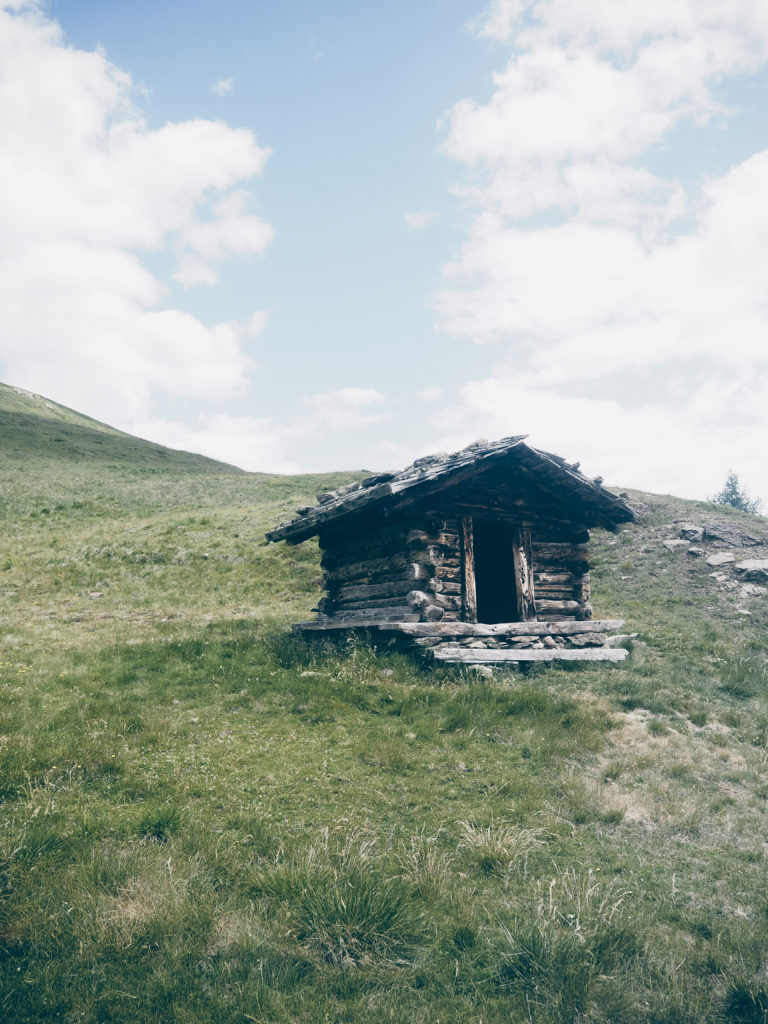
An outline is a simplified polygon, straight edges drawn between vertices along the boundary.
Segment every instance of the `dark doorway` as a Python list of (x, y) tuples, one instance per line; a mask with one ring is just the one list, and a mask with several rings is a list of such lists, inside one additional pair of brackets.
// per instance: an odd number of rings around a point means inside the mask
[(483, 521), (475, 518), (473, 524), (475, 582), (477, 607), (477, 621), (484, 623), (494, 623), (519, 621), (519, 603), (516, 585), (516, 574), (514, 558), (515, 529), (508, 524), (490, 521)]

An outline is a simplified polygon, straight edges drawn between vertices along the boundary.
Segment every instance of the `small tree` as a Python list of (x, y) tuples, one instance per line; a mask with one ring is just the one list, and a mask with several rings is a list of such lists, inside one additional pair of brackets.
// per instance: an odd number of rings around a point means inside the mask
[(715, 503), (728, 506), (755, 515), (760, 514), (761, 504), (760, 499), (752, 499), (744, 488), (740, 486), (738, 476), (733, 470), (729, 470), (722, 490), (712, 498)]

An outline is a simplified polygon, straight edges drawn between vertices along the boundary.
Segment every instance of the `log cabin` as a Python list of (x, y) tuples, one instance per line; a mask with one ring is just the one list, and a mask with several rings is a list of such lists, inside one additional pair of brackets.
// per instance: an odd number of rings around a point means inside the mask
[(607, 635), (622, 625), (621, 620), (592, 621), (588, 549), (589, 529), (597, 527), (614, 531), (637, 517), (627, 502), (559, 457), (526, 445), (524, 435), (493, 442), (479, 441), (458, 452), (422, 457), (400, 472), (379, 474), (316, 497), (318, 504), (299, 509), (296, 517), (266, 534), (269, 541), (297, 544), (317, 535), (321, 552), (324, 591), (315, 621), (294, 625), (304, 635), (338, 636), (341, 632), (362, 630), (386, 638), (398, 637), (430, 654), (435, 660), (490, 664), (508, 661), (561, 660), (622, 660), (628, 653)]

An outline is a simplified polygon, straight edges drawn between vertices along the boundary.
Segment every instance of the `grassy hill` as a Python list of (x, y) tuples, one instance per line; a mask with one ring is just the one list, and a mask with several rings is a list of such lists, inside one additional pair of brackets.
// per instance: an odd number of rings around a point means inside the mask
[(0, 383), (0, 450), (4, 458), (24, 462), (31, 459), (60, 463), (67, 462), (107, 465), (114, 468), (170, 470), (200, 473), (243, 472), (236, 468), (199, 455), (170, 449), (132, 436), (38, 395)]
[[(264, 530), (317, 492), (354, 478), (349, 474), (284, 478), (250, 473), (139, 441), (34, 396), (0, 388), (0, 1015), (11, 1022), (467, 1022), (763, 1022), (768, 1020), (768, 898), (765, 887), (768, 738), (768, 597), (729, 563), (707, 565), (712, 555), (766, 556), (767, 522), (707, 505), (630, 492), (644, 518), (617, 536), (595, 534), (593, 586), (596, 617), (626, 617), (632, 655), (622, 667), (557, 665), (532, 672), (497, 671), (490, 680), (458, 668), (428, 669), (404, 656), (354, 645), (340, 653), (308, 649), (290, 635), (289, 622), (307, 617), (318, 595), (316, 546), (265, 545)], [(704, 524), (728, 538), (667, 546), (688, 524)]]

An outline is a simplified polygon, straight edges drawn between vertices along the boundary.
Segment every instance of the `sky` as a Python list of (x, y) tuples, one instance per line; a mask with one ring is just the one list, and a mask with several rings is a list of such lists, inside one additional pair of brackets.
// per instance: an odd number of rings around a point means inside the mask
[(154, 441), (265, 472), (395, 469), (428, 452), (455, 450), (476, 439), (528, 433), (531, 444), (564, 456), (610, 484), (703, 499), (719, 490), (731, 467), (751, 494), (768, 503), (768, 8), (764, 0), (285, 0), (0, 0), (0, 379)]

